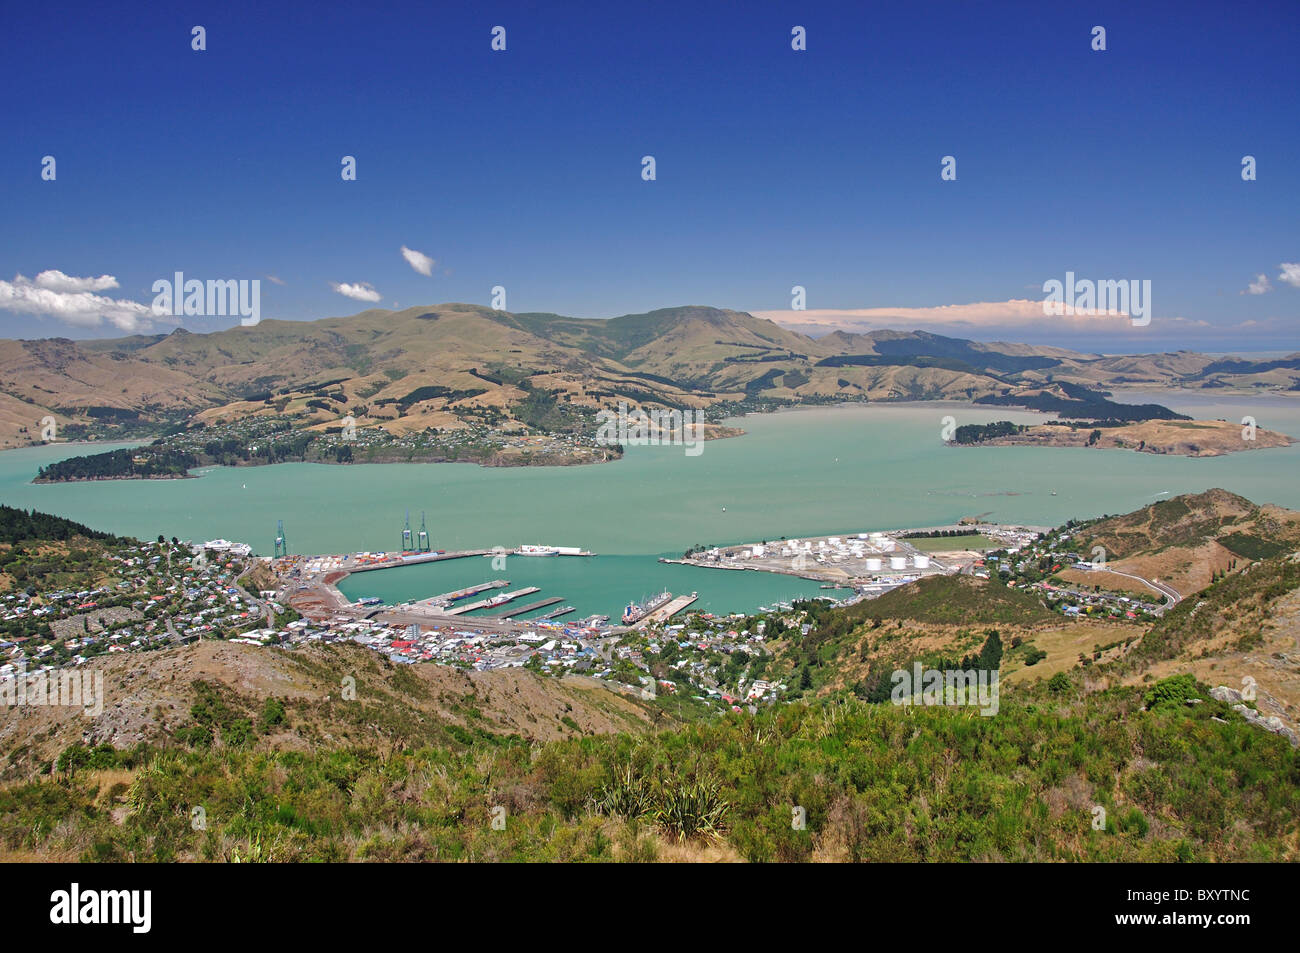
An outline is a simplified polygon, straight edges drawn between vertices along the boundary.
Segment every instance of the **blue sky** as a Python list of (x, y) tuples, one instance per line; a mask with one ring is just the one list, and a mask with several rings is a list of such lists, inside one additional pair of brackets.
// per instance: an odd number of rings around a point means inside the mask
[[(1300, 350), (1300, 246), (1299, 3), (967, 3), (919, 4), (697, 3), (393, 4), (378, 12), (357, 5), (178, 4), (164, 12), (128, 5), (31, 4), (8, 9), (0, 76), (5, 134), (0, 164), (0, 334), (13, 337), (116, 335), (121, 327), (65, 300), (63, 316), (39, 313), (19, 282), (53, 270), (78, 279), (113, 276), (96, 294), (148, 305), (156, 278), (262, 278), (262, 317), (303, 319), (353, 313), (369, 305), (336, 292), (339, 284), (374, 287), (384, 308), (460, 300), (489, 304), (493, 285), (507, 288), (507, 309), (600, 317), (691, 302), (760, 312), (798, 324), (810, 316), (787, 312), (794, 284), (806, 287), (809, 314), (829, 328), (841, 309), (897, 309), (896, 326), (1111, 349)], [(1042, 284), (1072, 271), (1085, 278), (1150, 279), (1155, 320), (1143, 330), (1065, 326), (1051, 318), (1001, 322), (994, 307), (956, 324), (938, 307), (1043, 299)], [(428, 277), (403, 261), (402, 245), (436, 259)], [(357, 157), (357, 181), (340, 180), (342, 156)], [(942, 156), (957, 158), (957, 181), (940, 181)], [(507, 51), (490, 50), (492, 26), (506, 27)], [(807, 51), (791, 50), (792, 26), (807, 27)], [(193, 25), (207, 28), (207, 51), (191, 50)], [(1258, 181), (1242, 182), (1241, 159), (1257, 159)], [(41, 181), (42, 156), (56, 157), (57, 180)], [(641, 156), (655, 156), (657, 180), (641, 180)], [(1091, 50), (1092, 26), (1106, 27), (1106, 52)], [(238, 323), (188, 317), (191, 331)], [(1243, 293), (1262, 274), (1269, 291)]]

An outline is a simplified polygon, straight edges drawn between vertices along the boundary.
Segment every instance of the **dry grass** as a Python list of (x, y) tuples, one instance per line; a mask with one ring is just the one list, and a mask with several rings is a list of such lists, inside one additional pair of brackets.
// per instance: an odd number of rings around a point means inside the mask
[[(1047, 657), (1032, 666), (1025, 667), (1018, 653), (1004, 655), (1000, 677), (1004, 682), (1027, 681), (1048, 678), (1060, 671), (1069, 671), (1079, 665), (1078, 655), (1082, 652), (1090, 657), (1101, 646), (1131, 638), (1140, 639), (1146, 627), (1136, 625), (1082, 621), (1076, 623), (1035, 631), (1028, 640), (1038, 649), (1047, 653)], [(1108, 661), (1124, 652), (1122, 646), (1106, 651), (1099, 661)], [(1011, 644), (1004, 638), (1004, 650)]]

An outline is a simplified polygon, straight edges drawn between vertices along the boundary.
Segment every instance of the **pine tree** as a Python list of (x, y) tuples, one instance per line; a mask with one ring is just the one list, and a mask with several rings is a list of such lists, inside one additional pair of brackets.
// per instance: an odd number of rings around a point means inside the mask
[(999, 669), (1003, 651), (999, 633), (995, 628), (988, 630), (988, 636), (979, 656), (980, 667), (990, 671)]

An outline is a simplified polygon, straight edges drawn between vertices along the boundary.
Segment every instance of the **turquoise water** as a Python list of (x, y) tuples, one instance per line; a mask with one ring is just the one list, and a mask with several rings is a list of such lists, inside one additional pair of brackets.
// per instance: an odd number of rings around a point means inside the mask
[[(348, 577), (339, 588), (351, 599), (378, 595), (390, 604), (417, 596), (426, 597), (497, 579), (510, 579), (509, 591), (536, 585), (543, 591), (520, 598), (510, 605), (522, 606), (556, 595), (564, 601), (518, 617), (526, 620), (570, 604), (577, 610), (557, 621), (577, 620), (598, 612), (617, 620), (628, 600), (639, 601), (666, 589), (678, 595), (698, 590), (700, 597), (691, 609), (719, 613), (749, 610), (798, 597), (825, 596), (844, 597), (848, 590), (822, 590), (817, 582), (777, 574), (748, 571), (705, 570), (687, 566), (665, 565), (644, 556), (613, 555), (577, 558), (567, 557), (507, 557), (504, 570), (492, 570), (492, 558), (478, 557), (362, 573)], [(465, 614), (465, 618), (502, 611), (506, 606)]]
[[(656, 556), (678, 556), (689, 546), (941, 524), (977, 514), (1002, 522), (1053, 525), (1070, 518), (1128, 511), (1165, 496), (1220, 486), (1255, 500), (1300, 508), (1300, 446), (1197, 459), (1116, 451), (1048, 448), (961, 448), (945, 445), (939, 434), (946, 414), (959, 425), (1005, 419), (1031, 423), (1044, 415), (952, 403), (924, 403), (811, 409), (742, 418), (745, 437), (708, 442), (700, 456), (686, 457), (682, 447), (630, 447), (623, 461), (586, 467), (494, 469), (465, 464), (338, 466), (303, 464), (207, 471), (196, 480), (126, 481), (40, 486), (30, 484), (38, 466), (78, 452), (102, 451), (109, 446), (31, 448), (0, 453), (0, 501), (63, 515), (97, 528), (143, 537), (229, 538), (270, 553), (277, 520), (283, 520), (291, 551), (301, 553), (397, 549), (407, 509), (417, 531), (423, 510), (436, 548), (451, 550), (537, 543), (581, 547), (601, 554), (595, 559), (510, 557), (506, 573), (491, 572), (490, 560), (468, 560), (356, 576), (346, 584), (349, 595), (376, 595), (391, 599), (425, 596), (495, 577), (544, 588), (536, 597), (559, 595), (583, 613), (615, 614), (625, 602), (662, 589), (701, 592), (701, 606), (715, 611), (743, 609), (819, 590), (816, 584), (766, 574), (716, 571), (661, 565)], [(1136, 402), (1153, 398), (1192, 415), (1236, 420), (1251, 413), (1261, 426), (1300, 436), (1300, 402), (1282, 397), (1218, 398), (1191, 395), (1122, 393), (1118, 399)]]

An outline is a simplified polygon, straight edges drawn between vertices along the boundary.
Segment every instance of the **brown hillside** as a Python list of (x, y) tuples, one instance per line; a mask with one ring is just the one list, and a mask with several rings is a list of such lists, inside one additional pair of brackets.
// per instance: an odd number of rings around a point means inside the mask
[[(17, 706), (0, 709), (0, 749), (9, 757), (4, 777), (24, 777), (71, 745), (109, 743), (121, 749), (142, 742), (166, 746), (174, 732), (190, 724), (196, 680), (214, 685), (232, 709), (255, 722), (267, 697), (284, 701), (289, 729), (259, 742), (274, 747), (363, 745), (396, 748), (456, 742), (477, 728), (539, 740), (571, 736), (576, 731), (562, 719), (573, 720), (580, 734), (643, 730), (655, 723), (655, 712), (638, 701), (609, 690), (604, 683), (581, 677), (545, 678), (523, 670), (468, 672), (440, 665), (394, 666), (365, 647), (344, 643), (291, 652), (227, 642), (202, 642), (163, 651), (107, 657), (90, 661), (83, 670), (103, 672), (105, 700), (102, 714), (87, 717), (80, 708)], [(343, 698), (343, 678), (355, 678), (355, 701)]]

